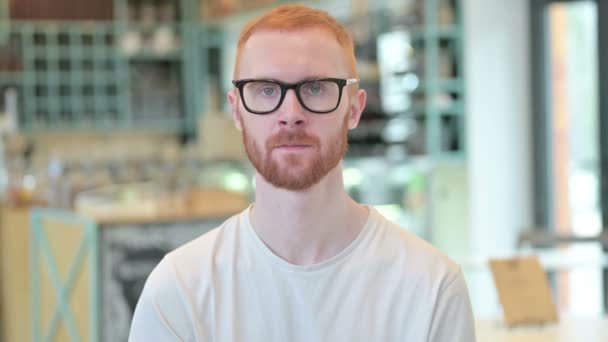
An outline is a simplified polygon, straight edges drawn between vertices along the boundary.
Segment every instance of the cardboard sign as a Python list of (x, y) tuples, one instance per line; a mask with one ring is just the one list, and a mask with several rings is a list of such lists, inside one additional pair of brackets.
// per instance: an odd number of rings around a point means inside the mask
[(507, 325), (511, 326), (525, 324), (533, 324), (554, 323), (558, 322), (558, 317), (549, 286), (545, 273), (536, 257), (523, 257), (510, 259), (494, 259), (489, 262)]

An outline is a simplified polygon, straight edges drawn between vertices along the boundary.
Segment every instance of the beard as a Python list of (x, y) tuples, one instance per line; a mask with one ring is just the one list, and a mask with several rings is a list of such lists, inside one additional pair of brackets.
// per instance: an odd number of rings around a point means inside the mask
[[(267, 139), (262, 149), (247, 133), (247, 129), (243, 126), (243, 142), (248, 157), (259, 174), (268, 182), (278, 188), (300, 192), (308, 189), (320, 182), (327, 174), (339, 164), (347, 150), (348, 144), (348, 115), (346, 115), (339, 133), (327, 143), (326, 149), (323, 153), (320, 138), (307, 134), (304, 130), (299, 128), (280, 131)], [(273, 158), (273, 149), (286, 144), (307, 145), (314, 150), (301, 153), (290, 153)], [(308, 153), (313, 153), (312, 158)]]

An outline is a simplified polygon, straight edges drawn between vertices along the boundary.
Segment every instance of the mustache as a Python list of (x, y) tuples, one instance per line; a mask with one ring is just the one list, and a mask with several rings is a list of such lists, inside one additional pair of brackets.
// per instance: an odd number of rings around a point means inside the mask
[(268, 139), (266, 144), (267, 150), (270, 150), (283, 145), (310, 145), (316, 147), (320, 145), (320, 140), (316, 137), (308, 134), (302, 130), (288, 130), (290, 131), (283, 130), (272, 136)]

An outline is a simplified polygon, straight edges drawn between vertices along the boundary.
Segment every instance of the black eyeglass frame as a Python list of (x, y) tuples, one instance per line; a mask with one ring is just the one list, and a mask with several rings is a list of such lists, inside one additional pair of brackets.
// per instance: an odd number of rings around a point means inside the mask
[[(251, 113), (259, 115), (265, 115), (273, 112), (280, 108), (288, 90), (293, 88), (300, 105), (308, 111), (318, 114), (326, 114), (335, 111), (340, 104), (343, 90), (344, 87), (359, 82), (359, 80), (355, 78), (346, 79), (334, 78), (321, 78), (319, 79), (307, 79), (295, 83), (291, 83), (268, 79), (247, 79), (233, 80), (232, 83), (239, 91), (240, 97), (246, 110)], [(316, 81), (329, 81), (338, 85), (339, 91), (338, 99), (336, 105), (332, 109), (324, 111), (313, 110), (304, 104), (300, 94), (300, 87), (304, 84)], [(252, 82), (265, 82), (275, 84), (279, 86), (281, 91), (280, 99), (277, 104), (272, 110), (266, 111), (254, 111), (248, 106), (244, 98), (243, 88), (247, 84)]]

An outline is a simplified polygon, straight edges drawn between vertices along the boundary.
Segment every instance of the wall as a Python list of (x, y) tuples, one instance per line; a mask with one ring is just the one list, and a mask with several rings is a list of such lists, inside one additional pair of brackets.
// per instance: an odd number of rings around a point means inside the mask
[(514, 248), (518, 232), (532, 225), (533, 202), (532, 197), (532, 163), (529, 58), (529, 0), (464, 0), (465, 33), (465, 79), (466, 85), (468, 166), (470, 210), (471, 261), (465, 271), (469, 280), (475, 311), (480, 314), (493, 313), (491, 296), (495, 295), (489, 274), (482, 263), (474, 262), (489, 256), (505, 255)]

